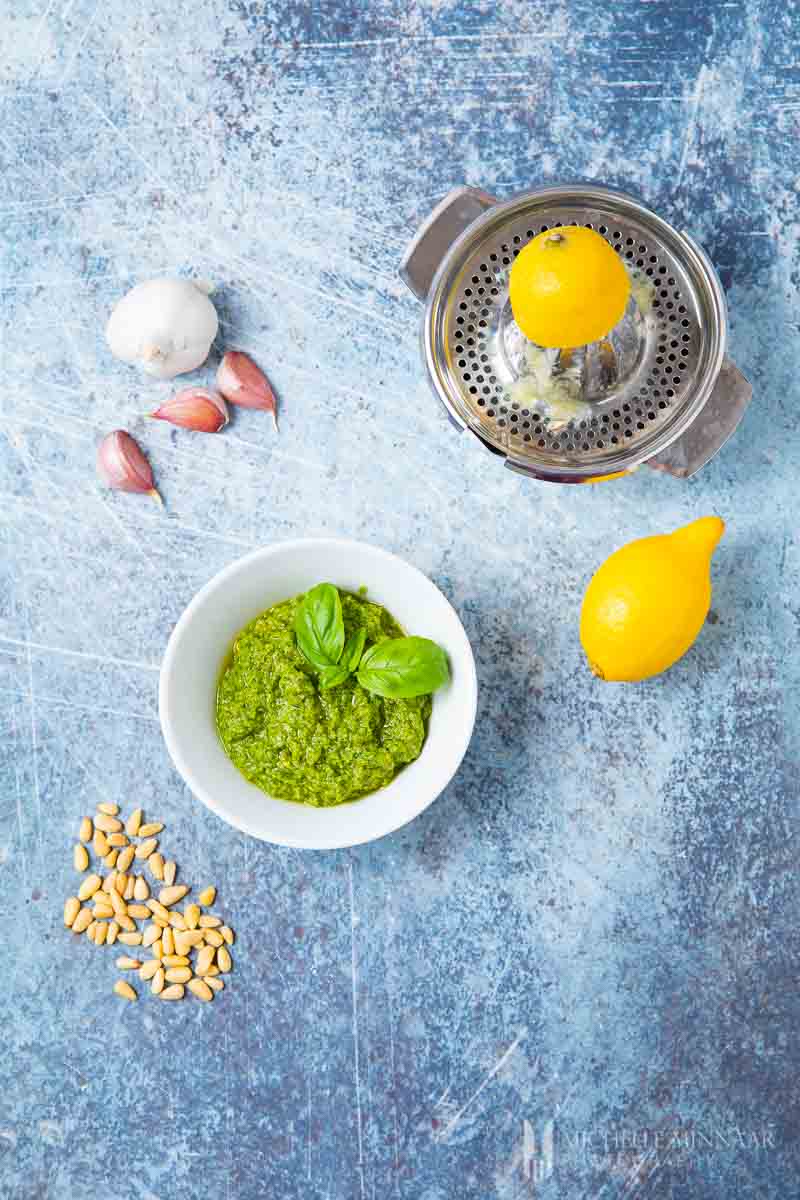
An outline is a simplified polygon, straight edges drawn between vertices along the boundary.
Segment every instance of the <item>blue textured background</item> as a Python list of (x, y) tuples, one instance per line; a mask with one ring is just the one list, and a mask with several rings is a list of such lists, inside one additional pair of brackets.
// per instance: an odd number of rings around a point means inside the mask
[[(0, 505), (0, 947), (0, 1194), (15, 1200), (129, 1198), (512, 1200), (522, 1197), (786, 1197), (795, 1185), (800, 1124), (797, 890), (797, 501), (799, 13), (797, 4), (469, 0), (254, 2), (231, 0), (4, 0), (0, 44)], [(631, 187), (708, 247), (729, 291), (732, 355), (755, 384), (755, 398), (734, 443), (688, 484), (643, 471), (621, 484), (569, 489), (525, 482), (449, 427), (424, 381), (417, 345), (418, 308), (397, 279), (397, 261), (418, 221), (451, 185), (465, 181), (501, 194), (566, 177)], [(459, 776), (412, 826), (367, 848), (324, 854), (282, 851), (235, 834), (194, 802), (168, 762), (156, 717), (157, 667), (173, 622), (199, 585), (246, 549), (289, 535), (347, 533), (392, 548), (427, 571), (460, 610), (477, 655), (481, 692), (477, 731)], [(190, 879), (217, 881), (223, 910), (240, 933), (235, 980), (215, 1005), (123, 1005), (111, 998), (112, 954), (64, 936), (61, 901), (75, 883), (68, 856), (79, 816), (101, 799), (140, 804), (169, 823), (167, 842)], [(138, 418), (171, 390), (111, 360), (101, 334), (111, 303), (140, 277), (189, 269), (218, 281), (225, 339), (254, 351), (281, 395), (281, 436), (258, 414), (239, 410), (225, 436), (204, 439)], [(714, 564), (714, 612), (695, 649), (663, 679), (634, 688), (600, 685), (584, 666), (576, 632), (580, 595), (593, 568), (624, 540), (666, 529), (710, 511), (730, 522)], [(97, 488), (92, 460), (100, 435), (127, 425), (150, 453), (168, 509)]]

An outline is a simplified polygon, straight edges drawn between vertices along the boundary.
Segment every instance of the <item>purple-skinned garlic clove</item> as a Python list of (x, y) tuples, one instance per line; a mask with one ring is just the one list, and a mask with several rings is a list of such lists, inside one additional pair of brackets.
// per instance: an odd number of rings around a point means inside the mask
[(135, 440), (125, 430), (117, 430), (105, 436), (99, 446), (97, 453), (97, 470), (101, 479), (111, 488), (127, 492), (149, 494), (160, 503), (164, 504), (154, 484), (152, 469), (148, 461)]
[(247, 354), (237, 351), (227, 351), (224, 355), (217, 372), (216, 386), (228, 402), (241, 406), (268, 411), (272, 416), (276, 432), (278, 428), (275, 395), (268, 379)]
[(159, 408), (149, 415), (153, 418), (166, 421), (180, 427), (200, 432), (215, 433), (222, 429), (228, 422), (228, 410), (224, 399), (217, 391), (201, 387), (187, 387), (178, 392)]

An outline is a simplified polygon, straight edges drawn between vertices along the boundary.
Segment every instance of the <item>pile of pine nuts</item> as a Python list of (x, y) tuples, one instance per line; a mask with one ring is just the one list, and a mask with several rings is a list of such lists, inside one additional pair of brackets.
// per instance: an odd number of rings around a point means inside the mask
[[(150, 984), (150, 992), (164, 1000), (182, 1000), (186, 988), (200, 1000), (208, 1002), (225, 987), (222, 977), (233, 969), (229, 948), (235, 940), (233, 931), (218, 915), (203, 911), (214, 904), (217, 890), (211, 885), (199, 893), (197, 903), (187, 903), (182, 911), (173, 907), (191, 891), (191, 886), (175, 882), (178, 867), (159, 852), (159, 835), (165, 826), (160, 822), (143, 822), (142, 808), (137, 808), (123, 825), (116, 803), (99, 803), (94, 818), (83, 817), (73, 855), (74, 868), (85, 876), (75, 895), (68, 897), (64, 906), (64, 926), (74, 934), (83, 934), (96, 946), (120, 944), (125, 947), (149, 949), (151, 957), (145, 960), (130, 953), (118, 956), (115, 964), (120, 971), (137, 972), (141, 982)], [(137, 1000), (137, 990), (123, 977), (114, 984), (114, 993), (126, 1000)], [(157, 898), (151, 894), (151, 887), (144, 875), (131, 870), (140, 863), (147, 868), (153, 880), (161, 885)], [(109, 874), (86, 873), (90, 868), (89, 844)], [(137, 922), (146, 922), (141, 930)]]

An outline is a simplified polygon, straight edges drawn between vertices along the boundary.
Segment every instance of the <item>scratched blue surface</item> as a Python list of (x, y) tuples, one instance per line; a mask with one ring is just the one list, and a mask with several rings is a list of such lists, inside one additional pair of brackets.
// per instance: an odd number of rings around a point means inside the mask
[[(0, 414), (0, 1195), (15, 1200), (129, 1198), (512, 1200), (522, 1197), (786, 1197), (795, 1185), (800, 1130), (797, 847), (798, 734), (797, 450), (800, 14), (796, 3), (409, 0), (409, 4), (214, 0), (4, 0), (0, 33)], [(689, 484), (646, 472), (594, 490), (547, 487), (517, 478), (448, 426), (427, 388), (418, 355), (417, 308), (396, 277), (397, 262), (416, 224), (451, 185), (465, 181), (504, 196), (528, 186), (581, 177), (632, 188), (709, 248), (729, 292), (732, 355), (755, 385), (755, 399), (734, 442)], [(460, 611), (476, 652), (481, 690), (476, 736), (458, 777), (414, 824), (374, 845), (325, 855), (270, 848), (231, 831), (194, 802), (168, 762), (156, 717), (157, 667), (173, 622), (200, 584), (248, 548), (292, 535), (348, 533), (399, 551), (431, 575)], [(101, 799), (141, 805), (168, 824), (167, 843), (188, 879), (218, 883), (222, 909), (239, 932), (235, 977), (215, 1005), (122, 1004), (112, 997), (113, 955), (63, 933), (61, 903), (74, 884), (69, 855), (79, 817)], [(714, 612), (695, 649), (665, 678), (633, 689), (599, 685), (584, 667), (576, 633), (580, 596), (593, 567), (622, 542), (713, 511), (730, 523), (714, 564)], [(224, 436), (202, 439), (140, 418), (171, 390), (111, 360), (101, 334), (111, 303), (141, 277), (190, 270), (217, 282), (225, 340), (253, 350), (281, 394), (281, 437), (256, 413), (240, 411)], [(124, 424), (149, 451), (168, 510), (97, 488), (92, 463), (98, 437)]]

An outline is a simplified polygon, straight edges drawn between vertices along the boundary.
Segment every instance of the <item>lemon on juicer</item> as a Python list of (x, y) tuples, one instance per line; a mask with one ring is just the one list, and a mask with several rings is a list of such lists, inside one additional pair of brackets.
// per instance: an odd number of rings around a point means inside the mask
[(547, 230), (531, 240), (514, 261), (509, 278), (509, 298), (516, 323), (527, 338), (540, 346), (550, 348), (574, 348), (594, 342), (605, 336), (623, 316), (631, 290), (628, 274), (619, 256), (599, 233), (581, 226), (564, 226)]
[(637, 682), (662, 673), (683, 656), (696, 639), (706, 619), (711, 601), (710, 565), (712, 556), (726, 526), (722, 518), (705, 516), (671, 533), (635, 540), (616, 551), (600, 566), (588, 585), (581, 612), (580, 639), (594, 674), (603, 680)]

